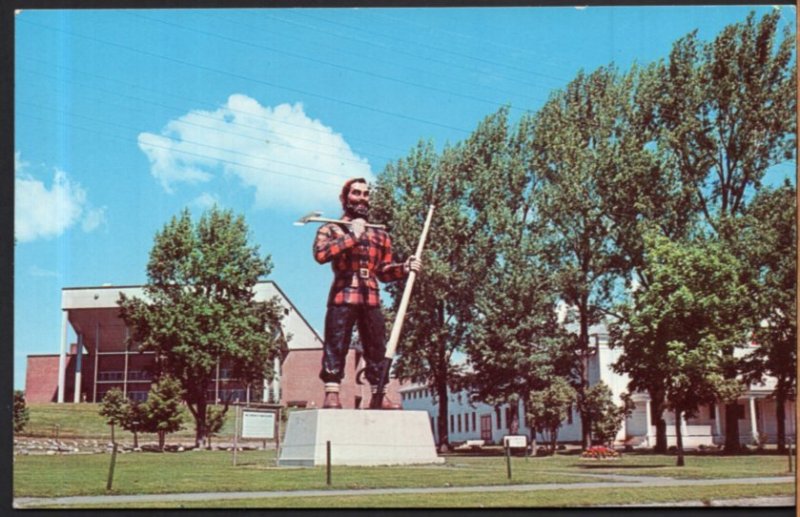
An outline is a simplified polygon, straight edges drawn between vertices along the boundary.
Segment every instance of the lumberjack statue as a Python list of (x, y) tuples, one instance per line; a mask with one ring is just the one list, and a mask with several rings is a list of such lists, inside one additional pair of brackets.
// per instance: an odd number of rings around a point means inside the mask
[(346, 181), (339, 196), (344, 212), (340, 222), (329, 222), (319, 228), (313, 246), (314, 259), (320, 264), (331, 262), (334, 277), (328, 298), (325, 322), (323, 359), (320, 378), (324, 383), (325, 395), (323, 408), (342, 408), (339, 392), (353, 327), (357, 325), (366, 364), (364, 374), (372, 389), (371, 409), (400, 409), (400, 405), (392, 403), (385, 395), (386, 374), (384, 357), (386, 353), (385, 322), (380, 306), (378, 281), (387, 282), (405, 279), (410, 272), (419, 273), (422, 264), (418, 257), (412, 256), (404, 263), (393, 263), (390, 236), (381, 226), (367, 223), (369, 208), (369, 188), (364, 178), (357, 178)]

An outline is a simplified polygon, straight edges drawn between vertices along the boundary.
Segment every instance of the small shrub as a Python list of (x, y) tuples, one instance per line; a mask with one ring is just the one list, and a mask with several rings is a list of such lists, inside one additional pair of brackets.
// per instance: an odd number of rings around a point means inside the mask
[(13, 419), (14, 433), (21, 433), (29, 421), (30, 417), (23, 392), (19, 390), (14, 390)]

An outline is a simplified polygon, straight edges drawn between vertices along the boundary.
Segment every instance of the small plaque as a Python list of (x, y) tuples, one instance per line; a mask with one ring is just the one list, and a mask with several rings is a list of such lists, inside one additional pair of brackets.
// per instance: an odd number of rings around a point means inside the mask
[(275, 413), (271, 411), (267, 412), (263, 411), (259, 412), (246, 409), (243, 413), (241, 438), (273, 439), (275, 434)]
[(527, 448), (527, 437), (524, 435), (507, 435), (503, 437), (504, 442), (504, 446), (510, 448)]

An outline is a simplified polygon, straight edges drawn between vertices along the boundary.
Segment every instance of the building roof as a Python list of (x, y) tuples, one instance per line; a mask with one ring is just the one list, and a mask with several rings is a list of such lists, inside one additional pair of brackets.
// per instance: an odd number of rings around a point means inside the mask
[[(124, 286), (102, 285), (104, 286), (68, 287), (62, 289), (62, 310), (66, 312), (69, 322), (87, 348), (99, 347), (103, 351), (123, 350), (127, 329), (119, 315), (118, 300), (123, 293), (127, 296), (147, 300), (143, 286), (128, 285)], [(254, 288), (254, 300), (265, 301), (276, 297), (284, 308), (283, 331), (290, 337), (288, 345), (289, 350), (311, 349), (322, 349), (322, 339), (285, 294), (273, 281), (257, 282)]]

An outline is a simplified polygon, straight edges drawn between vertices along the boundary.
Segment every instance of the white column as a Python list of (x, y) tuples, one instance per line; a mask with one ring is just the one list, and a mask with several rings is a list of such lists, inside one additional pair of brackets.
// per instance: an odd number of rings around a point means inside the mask
[(721, 422), (721, 415), (718, 403), (715, 403), (714, 406), (715, 419), (714, 423), (715, 427), (715, 437), (722, 437)]
[(83, 344), (82, 335), (78, 333), (76, 352), (76, 362), (75, 381), (74, 398), (73, 402), (77, 404), (80, 402), (81, 388), (82, 362), (82, 358)]
[(749, 419), (750, 423), (751, 437), (753, 441), (757, 440), (758, 434), (757, 424), (756, 417), (756, 401), (755, 397), (749, 397), (750, 415)]
[(646, 442), (648, 447), (653, 445), (651, 441), (651, 429), (652, 421), (651, 406), (651, 402), (648, 398), (645, 405), (646, 421), (646, 431), (645, 436)]
[(276, 403), (280, 403), (280, 389), (281, 367), (280, 358), (276, 357), (274, 360), (274, 375), (272, 385), (273, 401)]
[(62, 404), (64, 401), (66, 366), (67, 331), (68, 315), (67, 310), (62, 310), (62, 321), (61, 344), (59, 359), (58, 381), (57, 402)]

